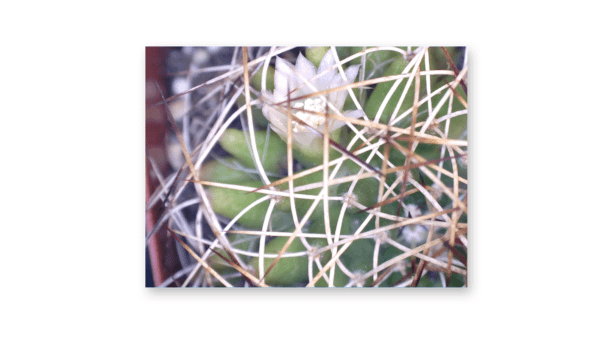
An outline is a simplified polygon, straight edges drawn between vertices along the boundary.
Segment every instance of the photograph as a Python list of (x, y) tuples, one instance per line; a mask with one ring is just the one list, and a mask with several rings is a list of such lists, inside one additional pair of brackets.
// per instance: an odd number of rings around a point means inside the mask
[(468, 178), (467, 95), (468, 87), (467, 46), (285, 46), (145, 46), (145, 287), (211, 288), (216, 287), (289, 287), (468, 288)]

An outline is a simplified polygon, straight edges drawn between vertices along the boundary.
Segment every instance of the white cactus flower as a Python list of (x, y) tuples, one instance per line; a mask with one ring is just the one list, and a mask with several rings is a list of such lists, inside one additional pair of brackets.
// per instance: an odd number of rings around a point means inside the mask
[[(348, 93), (347, 90), (340, 90), (323, 95), (326, 101), (320, 95), (300, 100), (294, 99), (316, 92), (334, 88), (353, 83), (358, 73), (359, 65), (350, 66), (345, 72), (346, 80), (338, 73), (337, 68), (330, 69), (336, 64), (333, 52), (331, 48), (322, 59), (318, 69), (300, 53), (295, 66), (279, 57), (276, 58), (274, 81), (274, 93), (263, 91), (263, 95), (272, 103), (263, 105), (262, 112), (270, 123), (272, 128), (282, 139), (287, 140), (287, 119), (286, 104), (289, 92), (291, 111), (294, 115), (319, 132), (324, 133), (325, 127), (325, 118), (297, 109), (326, 113), (327, 101), (346, 117), (358, 118), (364, 115), (363, 110), (356, 110), (341, 112)], [(292, 120), (293, 144), (302, 149), (319, 149), (319, 144), (314, 141), (320, 139), (319, 135), (300, 123)], [(346, 124), (342, 121), (329, 119), (329, 131), (330, 133)], [(334, 110), (329, 107), (328, 112), (334, 114)]]

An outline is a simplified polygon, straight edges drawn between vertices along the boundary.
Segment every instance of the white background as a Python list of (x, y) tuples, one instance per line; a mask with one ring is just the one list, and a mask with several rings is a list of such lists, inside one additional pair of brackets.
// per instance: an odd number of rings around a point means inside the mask
[[(588, 335), (598, 317), (598, 182), (599, 74), (596, 10), (581, 0), (555, 6), (542, 2), (507, 1), (499, 2), (341, 2), (338, 9), (322, 1), (218, 2), (218, 6), (201, 2), (106, 2), (98, 3), (55, 1), (4, 4), (0, 16), (1, 113), (0, 210), (0, 299), (2, 335), (152, 335), (361, 335), (382, 333), (462, 336), (567, 334)], [(144, 289), (144, 46), (214, 45), (467, 45), (469, 61), (469, 289), (245, 289)]]

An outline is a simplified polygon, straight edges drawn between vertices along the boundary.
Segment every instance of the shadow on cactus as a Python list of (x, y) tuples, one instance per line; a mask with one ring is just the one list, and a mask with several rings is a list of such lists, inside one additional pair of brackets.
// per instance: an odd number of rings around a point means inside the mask
[(148, 208), (161, 203), (165, 206), (163, 222), (155, 225), (156, 232), (167, 226), (178, 239), (175, 252), (183, 268), (160, 286), (207, 287), (467, 287), (467, 49), (460, 47), (291, 47), (205, 48), (180, 48), (173, 51), (188, 58), (174, 73), (173, 82), (179, 85), (161, 104), (174, 120), (174, 142), (168, 146), (173, 172), (161, 179), (165, 184), (149, 198)]

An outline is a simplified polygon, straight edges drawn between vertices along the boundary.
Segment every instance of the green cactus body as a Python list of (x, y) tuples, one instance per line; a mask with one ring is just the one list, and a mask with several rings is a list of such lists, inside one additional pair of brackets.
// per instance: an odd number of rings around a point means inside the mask
[[(373, 74), (369, 78), (378, 77), (382, 75), (383, 71), (379, 66), (381, 64), (394, 57), (399, 55), (397, 52), (388, 50), (381, 50), (374, 52), (366, 54), (365, 71), (365, 76), (369, 76), (372, 72)], [(363, 51), (363, 47), (350, 47), (351, 54), (355, 54)], [(361, 57), (352, 60), (349, 64), (361, 64)], [(367, 47), (368, 49), (373, 47)]]
[[(296, 179), (294, 179), (294, 187), (296, 188), (314, 183), (318, 183), (323, 181), (323, 171), (318, 171)], [(296, 198), (295, 201), (298, 217), (301, 218), (305, 215), (314, 201), (314, 199), (302, 199)], [(309, 219), (314, 220), (323, 219), (323, 203), (321, 200), (309, 218)], [(299, 192), (297, 193), (312, 195), (318, 195), (322, 188), (321, 187)], [(329, 201), (330, 214), (335, 212), (333, 210), (340, 207), (340, 202), (336, 201)], [(337, 194), (338, 186), (334, 185), (329, 187), (329, 195), (333, 196)], [(286, 188), (289, 188), (289, 184), (286, 184)]]
[[(350, 271), (356, 274), (363, 274), (373, 269), (373, 265), (374, 241), (371, 239), (360, 239), (352, 242), (346, 251), (341, 255), (340, 259)], [(365, 282), (364, 286), (368, 286), (373, 280), (370, 276)]]
[[(341, 207), (337, 205), (330, 208), (330, 230), (332, 238), (334, 237), (339, 216), (340, 216)], [(326, 234), (325, 225), (323, 215), (320, 218), (315, 220), (310, 226), (309, 233), (318, 234)], [(345, 214), (344, 218), (342, 221), (341, 235), (347, 235), (351, 234), (351, 229), (355, 217), (350, 214)], [(321, 248), (327, 246), (327, 240), (324, 238), (311, 238), (306, 240), (313, 246)], [(331, 257), (331, 251), (327, 251), (321, 255), (321, 262), (326, 263)]]
[[(336, 268), (333, 285), (335, 287), (344, 287), (349, 282), (350, 278), (345, 274), (342, 271), (336, 264), (335, 268)], [(325, 278), (322, 277), (315, 283), (315, 287), (328, 287), (328, 283), (326, 282)], [(314, 265), (313, 268), (313, 275), (316, 275), (319, 271), (316, 265)], [(325, 265), (328, 261), (325, 261), (326, 262), (321, 264)], [(327, 271), (327, 275), (329, 275), (329, 271)]]
[[(256, 240), (255, 238), (240, 234), (232, 234), (228, 239), (232, 246), (232, 247), (243, 250), (249, 250)], [(215, 271), (220, 272), (230, 270), (230, 272), (234, 272), (236, 270), (230, 266), (230, 263), (224, 260), (217, 254), (213, 253), (208, 257), (207, 262)], [(226, 258), (231, 260), (231, 258), (223, 249), (219, 248), (214, 250)]]
[[(361, 204), (367, 207), (369, 207), (377, 202), (377, 195), (379, 187), (379, 181), (374, 178), (359, 179), (352, 192), (353, 197)], [(350, 160), (345, 160), (336, 177), (344, 177), (358, 174), (360, 171), (360, 167), (355, 163)], [(343, 195), (348, 192), (352, 182), (348, 182), (339, 185), (337, 189), (338, 195)], [(355, 207), (350, 207), (349, 211), (354, 213), (360, 211), (360, 209)], [(362, 173), (366, 172), (364, 169)]]
[(234, 183), (247, 180), (252, 179), (251, 174), (245, 172), (240, 169), (236, 169), (234, 168), (240, 165), (234, 157), (225, 157), (224, 158), (216, 159), (210, 161), (202, 165), (200, 172), (200, 176), (201, 180), (225, 183)]
[[(278, 136), (272, 133), (269, 138), (266, 151), (267, 155), (263, 156), (266, 140), (266, 131), (255, 131), (256, 146), (258, 151), (259, 157), (264, 168), (268, 172), (278, 172), (286, 162), (286, 146)], [(253, 159), (244, 132), (240, 130), (230, 128), (225, 131), (219, 140), (219, 144), (228, 152), (242, 163), (245, 167), (255, 167)]]
[[(265, 278), (265, 282), (270, 285), (283, 287), (295, 285), (304, 282), (308, 281), (308, 256), (300, 256), (298, 257), (293, 257), (281, 258)], [(289, 237), (275, 237), (265, 245), (265, 253), (272, 254), (276, 254), (280, 252), (287, 241)], [(299, 238), (295, 238), (285, 252), (301, 252), (306, 250)], [(255, 271), (255, 275), (258, 275), (259, 265), (259, 257), (255, 257), (249, 262)], [(265, 272), (267, 271), (275, 259), (273, 258), (265, 258), (264, 262)]]
[[(261, 88), (261, 84), (263, 72), (263, 67), (261, 67), (256, 74), (252, 77), (251, 82), (252, 87), (260, 92)], [(266, 84), (267, 90), (272, 91), (274, 90), (274, 78), (275, 70), (273, 67), (269, 66), (267, 69), (267, 79)]]
[[(323, 163), (323, 139), (316, 139), (313, 144), (310, 148), (302, 148), (294, 145), (294, 158), (306, 167), (308, 168), (320, 165)], [(342, 129), (338, 129), (330, 133), (330, 139), (335, 142), (339, 144), (341, 139)], [(329, 161), (331, 161), (340, 157), (341, 157), (341, 153), (331, 146), (329, 148)]]
[[(352, 214), (347, 212), (344, 216), (340, 233), (340, 235), (351, 235), (356, 227), (363, 221), (367, 214)], [(340, 270), (336, 263), (336, 270), (334, 280), (334, 287), (344, 287), (349, 281), (349, 277)], [(333, 238), (337, 229), (337, 224), (340, 213), (340, 207), (334, 207), (330, 213), (330, 218), (331, 234)], [(322, 218), (313, 222), (309, 230), (309, 233), (326, 234), (324, 219)], [(327, 246), (327, 240), (324, 238), (306, 239), (313, 247), (321, 248)], [(319, 260), (323, 266), (329, 262), (332, 256), (330, 249), (320, 255)], [(343, 256), (347, 254), (351, 255), (356, 253), (356, 249), (351, 246), (352, 250), (349, 252), (347, 251), (341, 256), (342, 262), (348, 262), (348, 258)], [(314, 287), (327, 287), (328, 283), (323, 278), (316, 282)], [(315, 276), (318, 269), (315, 264), (314, 269)], [(347, 268), (350, 266), (345, 264)]]
[[(252, 203), (265, 196), (261, 193), (248, 193), (245, 191), (236, 190), (222, 187), (208, 186), (207, 190), (212, 207), (215, 212), (231, 219), (238, 215), (242, 210)], [(265, 216), (268, 210), (269, 202), (265, 201), (253, 207), (238, 219), (237, 223), (245, 227), (252, 229), (261, 229), (263, 225)], [(262, 182), (258, 181), (243, 181), (237, 183), (238, 185), (251, 187), (255, 188), (262, 187)], [(281, 203), (275, 207), (275, 211), (282, 211), (289, 212), (289, 207)]]
[[(372, 121), (376, 116), (378, 111), (386, 96), (393, 86), (394, 81), (387, 81), (377, 84), (370, 96), (363, 110)], [(389, 120), (396, 105), (399, 100), (408, 80), (404, 79), (394, 92), (388, 103), (383, 110), (380, 120), (381, 123), (387, 123)], [(384, 76), (388, 76), (401, 74), (408, 64), (409, 62), (402, 56), (398, 56), (389, 66), (385, 71)], [(414, 94), (411, 90), (409, 90), (400, 109), (400, 113), (413, 106)]]
[[(467, 113), (462, 115), (458, 116), (451, 119), (449, 131), (448, 135), (449, 139), (461, 139), (461, 137), (465, 132), (467, 128)], [(454, 96), (452, 103), (452, 111), (458, 111), (466, 109), (460, 101)], [(441, 108), (436, 117), (442, 117), (446, 115), (448, 110), (448, 99)], [(454, 90), (463, 98), (466, 100), (467, 96), (464, 91), (461, 85), (459, 83)], [(441, 101), (444, 91), (440, 94), (432, 97), (432, 106), (434, 107)], [(445, 124), (448, 121), (444, 121), (440, 123), (439, 128), (443, 131), (445, 131)], [(441, 83), (439, 86), (446, 84), (447, 83)]]
[[(403, 260), (398, 264), (393, 267), (394, 268), (390, 273), (385, 280), (380, 283), (379, 287), (391, 287), (403, 277), (408, 270), (410, 265), (409, 260)], [(390, 245), (382, 245), (380, 251), (379, 259), (379, 264), (381, 264), (405, 252), (400, 250), (394, 246)]]

